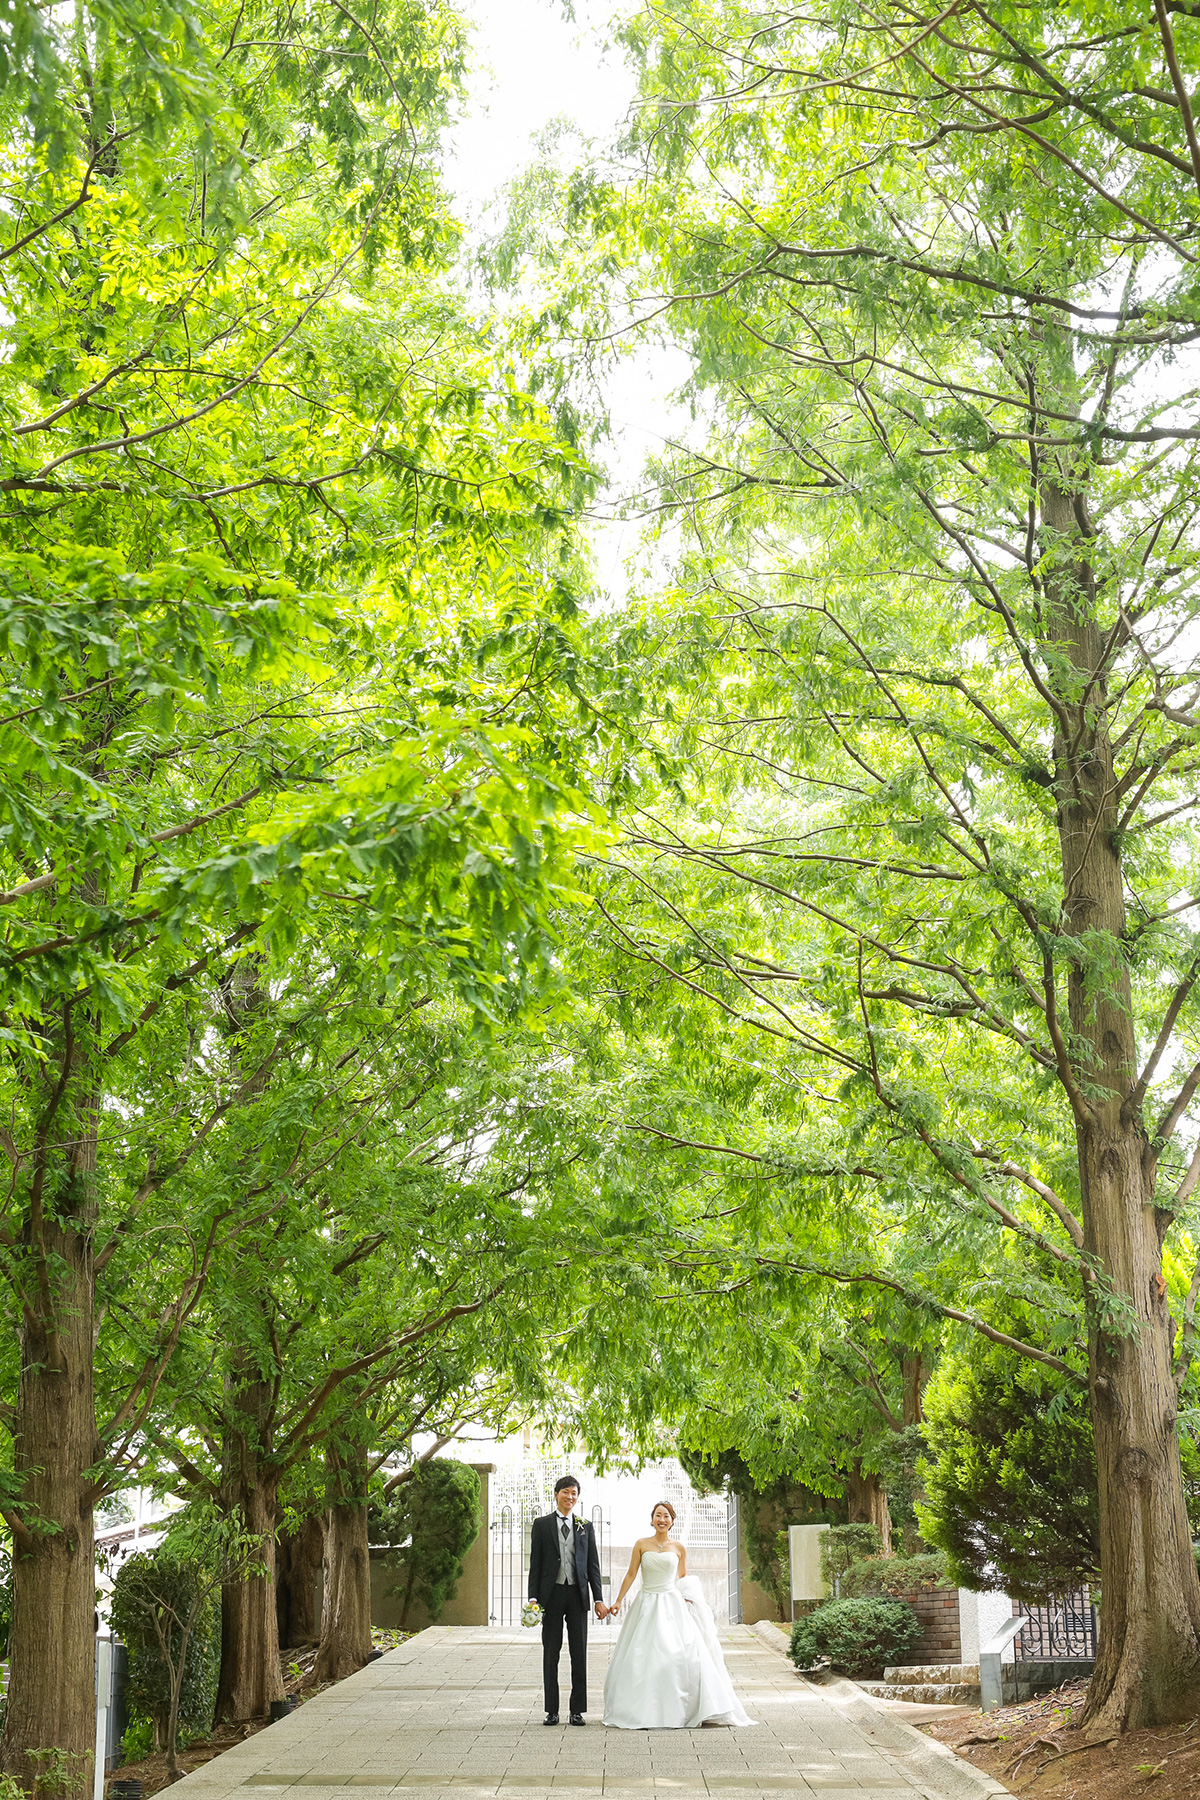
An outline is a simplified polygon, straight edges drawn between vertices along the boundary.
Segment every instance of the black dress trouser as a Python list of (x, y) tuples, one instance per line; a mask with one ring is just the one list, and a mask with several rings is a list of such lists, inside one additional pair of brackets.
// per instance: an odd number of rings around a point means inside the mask
[(577, 1585), (559, 1582), (554, 1587), (543, 1611), (542, 1631), (545, 1710), (549, 1713), (559, 1713), (559, 1664), (565, 1620), (570, 1659), (571, 1683), (569, 1711), (582, 1713), (587, 1711), (587, 1604)]

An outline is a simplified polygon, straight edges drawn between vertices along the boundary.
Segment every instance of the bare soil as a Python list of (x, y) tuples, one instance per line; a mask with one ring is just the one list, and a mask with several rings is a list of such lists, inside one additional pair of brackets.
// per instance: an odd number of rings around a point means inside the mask
[(1087, 1683), (1070, 1682), (1048, 1695), (986, 1715), (974, 1710), (922, 1725), (920, 1729), (955, 1750), (965, 1760), (1003, 1782), (1015, 1795), (1035, 1795), (1040, 1800), (1159, 1800), (1200, 1800), (1200, 1717), (1178, 1726), (1132, 1732), (1109, 1742), (1095, 1741), (1071, 1726), (1085, 1699)]
[[(271, 1721), (261, 1720), (235, 1726), (220, 1725), (207, 1737), (192, 1743), (177, 1755), (181, 1774), (189, 1774), (223, 1752), (265, 1728)], [(318, 1646), (290, 1649), (281, 1654), (281, 1669), (285, 1693), (300, 1706), (335, 1683), (318, 1684), (311, 1679)], [(171, 1785), (165, 1752), (157, 1752), (138, 1761), (120, 1764), (107, 1778), (109, 1786), (115, 1780), (142, 1780), (144, 1800)], [(404, 1642), (412, 1633), (372, 1629), (372, 1641), (374, 1649), (389, 1650)]]

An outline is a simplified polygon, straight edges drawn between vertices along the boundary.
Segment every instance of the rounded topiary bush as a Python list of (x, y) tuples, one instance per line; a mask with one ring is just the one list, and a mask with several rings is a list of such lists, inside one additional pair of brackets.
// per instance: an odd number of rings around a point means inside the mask
[(872, 1598), (852, 1598), (827, 1602), (794, 1624), (789, 1653), (798, 1669), (812, 1669), (827, 1659), (831, 1666), (852, 1676), (873, 1672), (900, 1661), (920, 1636), (921, 1626), (914, 1609), (903, 1601)]

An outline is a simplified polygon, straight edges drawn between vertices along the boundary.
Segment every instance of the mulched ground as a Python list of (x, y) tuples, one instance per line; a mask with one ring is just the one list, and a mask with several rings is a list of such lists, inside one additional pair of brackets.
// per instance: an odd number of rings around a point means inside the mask
[(1200, 1718), (1178, 1726), (1133, 1732), (1118, 1740), (1086, 1747), (1070, 1726), (1085, 1698), (1086, 1681), (1068, 1683), (1048, 1695), (986, 1715), (973, 1711), (919, 1727), (979, 1768), (1000, 1780), (1016, 1795), (1034, 1794), (1041, 1800), (1151, 1800), (1197, 1800), (1200, 1795)]
[[(178, 1760), (182, 1774), (189, 1774), (216, 1756), (264, 1728), (267, 1720), (242, 1725), (217, 1727), (210, 1736), (195, 1742), (179, 1753)], [(301, 1705), (333, 1684), (316, 1684), (311, 1679), (317, 1652), (316, 1645), (305, 1649), (284, 1651), (280, 1659), (285, 1693)], [(108, 1781), (138, 1779), (142, 1781), (145, 1800), (171, 1785), (164, 1753), (156, 1753), (139, 1761), (121, 1765), (108, 1776)], [(373, 1648), (386, 1651), (405, 1641), (411, 1633), (372, 1629)]]

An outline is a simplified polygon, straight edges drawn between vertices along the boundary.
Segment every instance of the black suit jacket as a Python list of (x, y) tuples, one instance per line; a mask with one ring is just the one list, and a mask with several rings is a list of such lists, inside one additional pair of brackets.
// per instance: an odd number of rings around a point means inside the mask
[[(561, 1572), (559, 1522), (561, 1515), (556, 1511), (536, 1519), (532, 1527), (528, 1595), (545, 1609)], [(576, 1580), (580, 1594), (586, 1599), (589, 1588), (597, 1603), (603, 1598), (599, 1560), (593, 1525), (569, 1514), (574, 1540)]]

